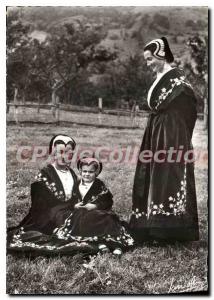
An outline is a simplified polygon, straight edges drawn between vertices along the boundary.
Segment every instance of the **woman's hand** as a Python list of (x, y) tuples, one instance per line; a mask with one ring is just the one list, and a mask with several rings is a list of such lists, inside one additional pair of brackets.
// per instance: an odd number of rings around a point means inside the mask
[(88, 211), (96, 209), (98, 207), (94, 204), (89, 203), (84, 206), (84, 209), (85, 207)]
[(83, 206), (83, 202), (80, 202), (74, 205), (75, 210), (76, 209), (78, 209)]

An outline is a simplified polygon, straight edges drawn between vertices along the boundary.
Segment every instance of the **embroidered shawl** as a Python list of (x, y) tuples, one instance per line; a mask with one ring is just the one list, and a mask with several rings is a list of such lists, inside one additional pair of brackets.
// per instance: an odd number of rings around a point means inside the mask
[(149, 91), (148, 103), (150, 107), (153, 111), (157, 111), (166, 109), (169, 104), (178, 96), (182, 93), (189, 95), (194, 97), (194, 93), (191, 85), (188, 81), (182, 69), (174, 68), (167, 72), (157, 81), (155, 85), (152, 85), (151, 89), (153, 89)]

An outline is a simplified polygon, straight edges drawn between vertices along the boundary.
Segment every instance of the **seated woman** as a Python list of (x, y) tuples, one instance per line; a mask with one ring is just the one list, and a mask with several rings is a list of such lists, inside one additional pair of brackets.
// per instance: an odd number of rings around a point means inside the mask
[(131, 237), (128, 233), (116, 214), (110, 210), (113, 204), (112, 195), (101, 180), (97, 178), (102, 169), (102, 164), (95, 158), (88, 157), (79, 160), (77, 164), (81, 176), (81, 180), (78, 185), (79, 191), (78, 203), (75, 205), (75, 209), (61, 227), (54, 232), (59, 239), (75, 240), (77, 241), (92, 242), (97, 245), (100, 252), (104, 252), (112, 250), (115, 255), (122, 255), (122, 249), (127, 247), (133, 244), (133, 241)]
[[(31, 207), (27, 216), (22, 220), (18, 226), (9, 228), (8, 231), (8, 241), (10, 241), (14, 234), (21, 230), (23, 232), (28, 232), (29, 237), (31, 232), (37, 231), (44, 234), (51, 234), (56, 227), (62, 225), (73, 209), (76, 202), (77, 184), (77, 177), (73, 170), (70, 167), (73, 149), (74, 151), (76, 144), (72, 137), (62, 134), (53, 137), (50, 142), (49, 147), (49, 152), (52, 163), (43, 168), (36, 177), (36, 181), (31, 184)], [(67, 157), (69, 153), (70, 157)]]

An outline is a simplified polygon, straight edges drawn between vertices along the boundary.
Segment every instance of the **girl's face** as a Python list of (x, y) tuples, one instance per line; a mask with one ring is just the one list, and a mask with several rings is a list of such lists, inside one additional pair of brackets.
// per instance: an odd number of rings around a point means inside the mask
[(147, 50), (144, 53), (144, 57), (146, 61), (147, 65), (153, 72), (157, 73), (161, 73), (163, 70), (165, 62), (165, 60), (161, 60), (156, 58), (152, 55), (151, 51)]
[(80, 171), (80, 172), (83, 182), (90, 183), (94, 181), (96, 177), (96, 171), (94, 166), (92, 165), (83, 165)]

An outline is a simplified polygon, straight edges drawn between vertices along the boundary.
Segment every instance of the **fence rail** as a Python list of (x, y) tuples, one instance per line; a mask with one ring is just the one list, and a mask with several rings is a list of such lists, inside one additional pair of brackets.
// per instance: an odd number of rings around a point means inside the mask
[[(113, 114), (115, 115), (120, 114), (129, 115), (132, 111), (129, 109), (123, 109), (117, 108), (113, 109), (103, 108), (101, 112), (98, 107), (91, 107), (74, 105), (66, 104), (55, 104), (49, 103), (45, 104), (29, 103), (15, 103), (9, 102), (8, 104), (7, 102), (7, 107), (16, 107), (16, 108), (20, 107), (33, 108), (46, 109), (57, 108), (61, 110), (71, 111), (86, 112), (91, 112), (96, 113), (100, 112), (108, 114)], [(146, 114), (148, 115), (148, 112), (144, 110), (138, 110), (139, 115)]]
[[(43, 119), (46, 123), (47, 119), (51, 120), (51, 123), (55, 123), (58, 125), (63, 121), (67, 120), (71, 122), (79, 124), (86, 123), (93, 125), (109, 125), (117, 124), (117, 127), (140, 127), (141, 120), (148, 117), (149, 112), (144, 110), (115, 109), (111, 109), (105, 108), (99, 109), (99, 107), (91, 107), (81, 106), (66, 104), (58, 104), (48, 103), (44, 104), (38, 103), (20, 103), (8, 102), (7, 105), (7, 113), (9, 117), (8, 120), (14, 122), (14, 120), (17, 124), (20, 122), (25, 122), (28, 115), (34, 116), (34, 121), (40, 119), (39, 122), (43, 122), (40, 116), (43, 116)], [(198, 118), (203, 119), (203, 113), (198, 113)], [(82, 116), (81, 113), (85, 113), (83, 118)], [(49, 110), (51, 112), (46, 112)]]

